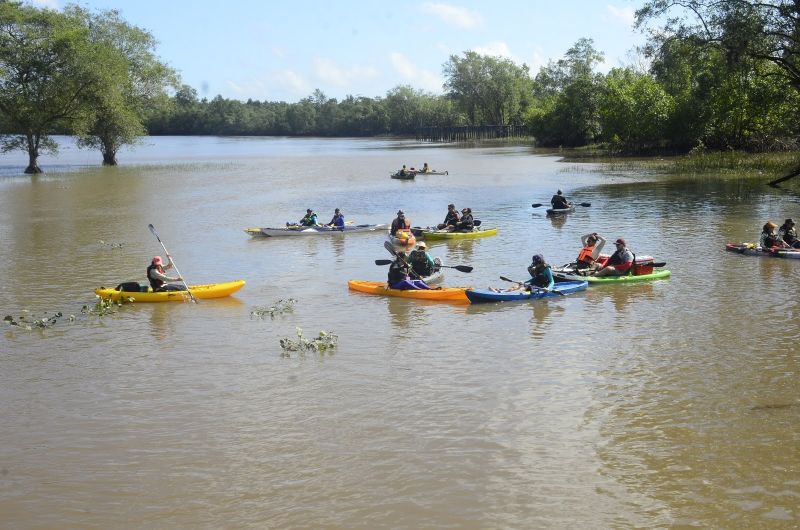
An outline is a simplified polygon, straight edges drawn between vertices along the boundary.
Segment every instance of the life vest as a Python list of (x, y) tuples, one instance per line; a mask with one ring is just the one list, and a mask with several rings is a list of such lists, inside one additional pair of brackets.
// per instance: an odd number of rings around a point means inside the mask
[(389, 267), (388, 276), (387, 280), (390, 287), (405, 279), (408, 277), (407, 268), (404, 264), (400, 263), (399, 260), (395, 260)]
[(418, 251), (416, 250), (411, 252), (410, 257), (409, 255), (412, 268), (419, 276), (430, 276), (433, 272), (433, 267), (427, 257), (426, 253), (423, 251)]
[(614, 266), (617, 271), (624, 272), (628, 271), (633, 264), (633, 260), (629, 262), (623, 262), (623, 256), (627, 249), (620, 251), (618, 250), (613, 253), (606, 263), (606, 266)]
[(593, 253), (596, 247), (594, 246), (586, 246), (582, 248), (578, 255), (577, 260), (579, 263), (583, 263), (587, 265), (590, 265), (595, 262), (595, 257), (594, 259)]
[[(547, 287), (549, 284), (549, 278), (543, 272), (551, 267), (546, 264), (540, 271), (535, 274), (532, 274), (532, 278), (529, 283), (538, 287)], [(529, 273), (535, 269), (529, 267)]]
[(151, 265), (147, 267), (147, 277), (151, 286), (154, 292), (156, 291), (164, 285), (167, 283), (162, 280), (152, 277), (151, 271), (156, 270), (164, 275), (164, 269), (160, 266), (151, 263)]

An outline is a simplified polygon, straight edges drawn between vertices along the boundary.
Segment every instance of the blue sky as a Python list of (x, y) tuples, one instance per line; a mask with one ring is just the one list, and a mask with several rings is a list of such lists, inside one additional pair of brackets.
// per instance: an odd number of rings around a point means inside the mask
[[(533, 73), (552, 59), (557, 60), (581, 37), (593, 38), (596, 48), (607, 55), (601, 71), (639, 61), (631, 51), (645, 39), (632, 29), (633, 13), (641, 2), (629, 0), (542, 0), (450, 1), (314, 0), (275, 1), (265, 0), (126, 0), (80, 0), (79, 5), (94, 9), (118, 9), (126, 21), (150, 31), (159, 42), (156, 52), (161, 59), (180, 72), (183, 81), (198, 90), (199, 96), (296, 102), (319, 88), (329, 97), (340, 99), (347, 95), (374, 97), (385, 95), (388, 90), (402, 84), (434, 93), (442, 93), (442, 66), (451, 55), (471, 50), (484, 54), (502, 56), (530, 66)], [(29, 0), (31, 4), (58, 9), (69, 3), (64, 0)]]

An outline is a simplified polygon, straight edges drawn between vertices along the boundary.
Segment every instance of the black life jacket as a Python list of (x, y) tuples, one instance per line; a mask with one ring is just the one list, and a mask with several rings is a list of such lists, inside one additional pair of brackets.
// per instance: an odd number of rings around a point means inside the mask
[(410, 263), (414, 272), (421, 276), (428, 276), (434, 272), (430, 262), (426, 258), (425, 252), (415, 250), (410, 253)]
[(388, 283), (390, 287), (403, 280), (407, 278), (407, 266), (399, 262), (399, 260), (394, 260), (391, 264), (389, 268), (388, 275)]
[(531, 284), (538, 287), (547, 287), (549, 284), (549, 280), (544, 274), (545, 269), (551, 268), (546, 263), (538, 273), (533, 266), (529, 266), (528, 271), (532, 278), (530, 281)]
[(147, 278), (154, 292), (163, 286), (166, 282), (162, 280), (151, 277), (151, 271), (157, 270), (163, 274), (164, 270), (157, 265), (151, 263), (151, 265), (147, 267)]

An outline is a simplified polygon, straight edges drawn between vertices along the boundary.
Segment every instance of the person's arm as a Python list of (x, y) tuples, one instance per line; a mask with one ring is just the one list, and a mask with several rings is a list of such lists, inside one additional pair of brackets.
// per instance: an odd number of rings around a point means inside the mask
[(553, 289), (554, 285), (554, 280), (551, 269), (549, 266), (544, 268), (544, 274), (548, 282), (546, 289), (551, 290)]
[(597, 242), (593, 251), (592, 255), (595, 260), (599, 259), (599, 256), (606, 242), (606, 241), (602, 236), (595, 234), (596, 239), (597, 237)]
[(172, 278), (154, 268), (151, 271), (151, 275), (153, 279), (162, 280), (160, 281), (168, 282), (181, 281), (181, 278), (179, 277)]

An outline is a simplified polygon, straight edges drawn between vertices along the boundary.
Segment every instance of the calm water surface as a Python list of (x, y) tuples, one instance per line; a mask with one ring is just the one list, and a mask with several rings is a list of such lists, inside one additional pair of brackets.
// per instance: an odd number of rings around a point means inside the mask
[[(43, 158), (44, 176), (19, 176), (26, 160), (16, 155), (0, 157), (0, 266), (7, 272), (0, 288), (2, 316), (61, 311), (76, 318), (36, 332), (5, 326), (0, 343), (0, 524), (7, 528), (623, 528), (636, 527), (797, 528), (800, 524), (800, 334), (797, 328), (800, 263), (724, 253), (725, 241), (753, 241), (765, 219), (800, 218), (800, 201), (763, 186), (604, 174), (600, 166), (568, 164), (522, 147), (448, 148), (378, 140), (156, 138), (120, 157), (121, 168), (97, 168), (99, 155), (66, 147), (59, 158)], [(416, 226), (441, 222), (448, 202), (470, 207), (485, 224), (501, 228), (496, 238), (429, 245), (433, 256), (476, 267), (471, 275), (448, 270), (445, 285), (502, 286), (499, 275), (524, 279), (531, 254), (541, 252), (554, 265), (574, 259), (583, 233), (598, 231), (610, 240), (623, 235), (633, 251), (667, 261), (673, 277), (656, 283), (599, 287), (572, 296), (533, 303), (460, 307), (349, 293), (347, 279), (385, 280), (387, 269), (373, 264), (388, 257), (380, 234), (254, 241), (241, 230), (253, 226), (280, 226), (314, 207), (326, 222), (336, 206), (357, 223), (388, 223), (401, 207)], [(232, 298), (198, 303), (133, 304), (103, 318), (81, 315), (97, 286), (144, 278), (144, 268), (161, 247), (146, 227), (153, 223), (190, 284), (246, 278), (247, 286)], [(282, 356), (278, 339), (296, 335), (335, 332), (341, 341), (335, 353)], [(530, 203), (547, 201), (558, 186), (576, 201), (592, 203), (564, 220), (552, 221)], [(426, 162), (450, 176), (421, 176), (409, 182), (388, 179), (391, 170)], [(251, 310), (290, 297), (298, 300), (293, 312), (266, 319), (250, 318)]]

